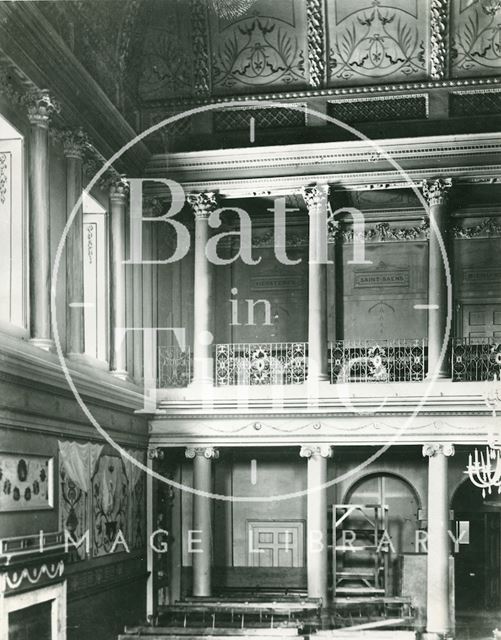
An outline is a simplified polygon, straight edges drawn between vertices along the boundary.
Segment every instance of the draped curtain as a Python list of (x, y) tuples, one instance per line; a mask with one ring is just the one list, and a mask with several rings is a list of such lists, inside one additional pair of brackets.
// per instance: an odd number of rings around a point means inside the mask
[(83, 444), (71, 441), (59, 441), (59, 446), (60, 458), (71, 480), (85, 493), (89, 493), (91, 486), (91, 479), (94, 472), (97, 461), (100, 456), (103, 449), (103, 445), (88, 443)]
[[(124, 463), (126, 476), (129, 482), (129, 489), (132, 493), (134, 489), (141, 476), (142, 469), (128, 458), (122, 454), (122, 458)], [(140, 450), (126, 449), (126, 453), (132, 458), (142, 463), (144, 462), (144, 452)]]

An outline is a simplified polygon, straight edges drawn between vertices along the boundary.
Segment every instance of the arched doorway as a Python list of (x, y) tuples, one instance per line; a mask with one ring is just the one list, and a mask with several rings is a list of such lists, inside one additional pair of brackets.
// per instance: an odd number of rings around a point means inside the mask
[(346, 520), (345, 527), (357, 533), (357, 541), (355, 545), (365, 546), (365, 551), (350, 554), (340, 559), (340, 566), (351, 571), (368, 574), (368, 569), (373, 566), (377, 573), (374, 584), (384, 591), (385, 595), (394, 595), (398, 589), (398, 557), (403, 554), (415, 552), (415, 541), (418, 524), (418, 512), (421, 506), (419, 498), (413, 487), (404, 479), (396, 475), (388, 473), (379, 473), (366, 476), (357, 481), (347, 492), (344, 501), (344, 505), (357, 505), (357, 509), (350, 513)]
[(451, 505), (456, 523), (456, 538), (462, 533), (461, 543), (455, 556), (455, 581), (456, 609), (460, 611), (499, 608), (501, 599), (501, 496), (495, 495), (488, 496), (484, 499), (480, 490), (466, 479), (455, 492)]

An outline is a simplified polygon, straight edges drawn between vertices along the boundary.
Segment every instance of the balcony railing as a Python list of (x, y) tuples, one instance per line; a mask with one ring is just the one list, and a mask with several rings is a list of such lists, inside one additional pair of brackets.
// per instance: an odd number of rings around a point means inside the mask
[(452, 341), (452, 381), (484, 381), (493, 380), (495, 374), (499, 378), (501, 372), (501, 341), (491, 338), (454, 338)]
[(420, 381), (424, 379), (425, 373), (426, 346), (424, 340), (390, 340), (377, 341), (373, 340), (351, 341), (345, 341), (332, 342), (330, 347), (331, 383), (362, 382), (401, 382)]
[(215, 352), (215, 377), (217, 386), (240, 385), (287, 385), (300, 384), (305, 381), (307, 373), (307, 343), (301, 342), (287, 343), (257, 343), (217, 344)]
[(160, 346), (158, 349), (158, 388), (181, 387), (186, 387), (191, 380), (191, 350), (182, 351), (179, 347), (169, 346)]

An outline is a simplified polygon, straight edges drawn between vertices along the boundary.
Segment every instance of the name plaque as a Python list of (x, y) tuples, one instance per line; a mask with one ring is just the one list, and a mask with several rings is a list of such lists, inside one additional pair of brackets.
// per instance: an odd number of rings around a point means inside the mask
[(500, 282), (501, 280), (501, 268), (487, 268), (483, 269), (463, 269), (463, 281), (467, 283), (481, 284), (485, 283)]
[(302, 288), (302, 280), (300, 277), (274, 276), (264, 276), (260, 277), (251, 278), (251, 288), (254, 290), (294, 290)]
[(356, 272), (354, 284), (355, 288), (391, 287), (409, 287), (409, 271), (403, 269), (401, 270), (380, 270), (368, 272)]

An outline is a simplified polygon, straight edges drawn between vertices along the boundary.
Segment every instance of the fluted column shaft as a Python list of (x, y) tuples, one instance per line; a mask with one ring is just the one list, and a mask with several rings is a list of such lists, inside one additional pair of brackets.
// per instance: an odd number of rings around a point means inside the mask
[(307, 476), (307, 573), (308, 596), (312, 598), (320, 598), (325, 605), (328, 599), (328, 557), (327, 534), (327, 497), (325, 485), (327, 481), (327, 461), (332, 455), (332, 448), (326, 445), (314, 446), (307, 446), (301, 447), (300, 456), (308, 459)]
[(212, 548), (212, 506), (210, 498), (201, 493), (212, 493), (212, 460), (219, 457), (218, 451), (210, 446), (206, 448), (186, 448), (186, 458), (193, 460), (193, 487), (195, 491), (193, 498), (193, 528), (191, 541), (193, 546), (192, 553), (193, 575), (193, 596), (211, 596), (211, 590)]
[(29, 258), (30, 306), (30, 331), (31, 341), (38, 347), (48, 350), (52, 347), (50, 299), (51, 285), (50, 226), (49, 171), (48, 129), (50, 117), (56, 108), (47, 92), (34, 92), (28, 104), (28, 117), (31, 125), (29, 145)]
[(310, 187), (303, 189), (303, 196), (308, 209), (309, 219), (309, 268), (308, 291), (308, 381), (317, 382), (328, 380), (327, 327), (327, 272), (326, 255), (323, 255), (323, 246), (327, 246), (326, 238), (327, 232), (327, 211), (329, 187), (325, 185)]
[[(81, 305), (84, 299), (83, 250), (83, 208), (79, 206), (68, 232), (67, 243), (67, 301), (67, 350), (69, 355), (82, 355), (85, 349), (84, 324), (84, 309)], [(68, 131), (64, 133), (63, 144), (64, 153), (66, 160), (66, 184), (67, 216), (70, 216), (78, 200), (82, 195), (82, 161), (86, 140), (85, 134), (81, 131), (72, 132)]]
[(193, 209), (195, 217), (194, 262), (194, 317), (193, 360), (193, 384), (212, 386), (214, 379), (212, 360), (212, 350), (214, 315), (213, 274), (212, 265), (206, 255), (206, 247), (209, 236), (209, 230), (208, 219), (211, 212), (217, 208), (215, 193), (201, 193), (189, 195), (188, 200)]
[[(445, 266), (448, 262), (451, 254), (449, 250), (448, 209), (450, 182), (439, 180), (435, 180), (423, 184), (423, 191), (429, 205), (430, 225), (428, 279), (428, 375), (432, 375), (438, 365), (445, 336), (447, 321), (447, 300), (448, 286)], [(449, 377), (449, 363), (446, 351), (437, 376), (441, 378)], [(441, 237), (446, 250), (447, 262), (444, 257), (440, 242)]]
[(127, 378), (126, 339), (121, 335), (120, 330), (126, 328), (126, 298), (125, 261), (126, 257), (125, 248), (125, 219), (128, 185), (124, 177), (112, 182), (110, 189), (110, 215), (109, 238), (110, 272), (110, 369), (113, 374), (122, 379)]
[(427, 631), (429, 639), (442, 638), (447, 634), (450, 628), (449, 562), (449, 536), (448, 457), (454, 455), (454, 449), (453, 445), (432, 444), (423, 446), (423, 455), (429, 457), (428, 468), (428, 541), (427, 570)]

